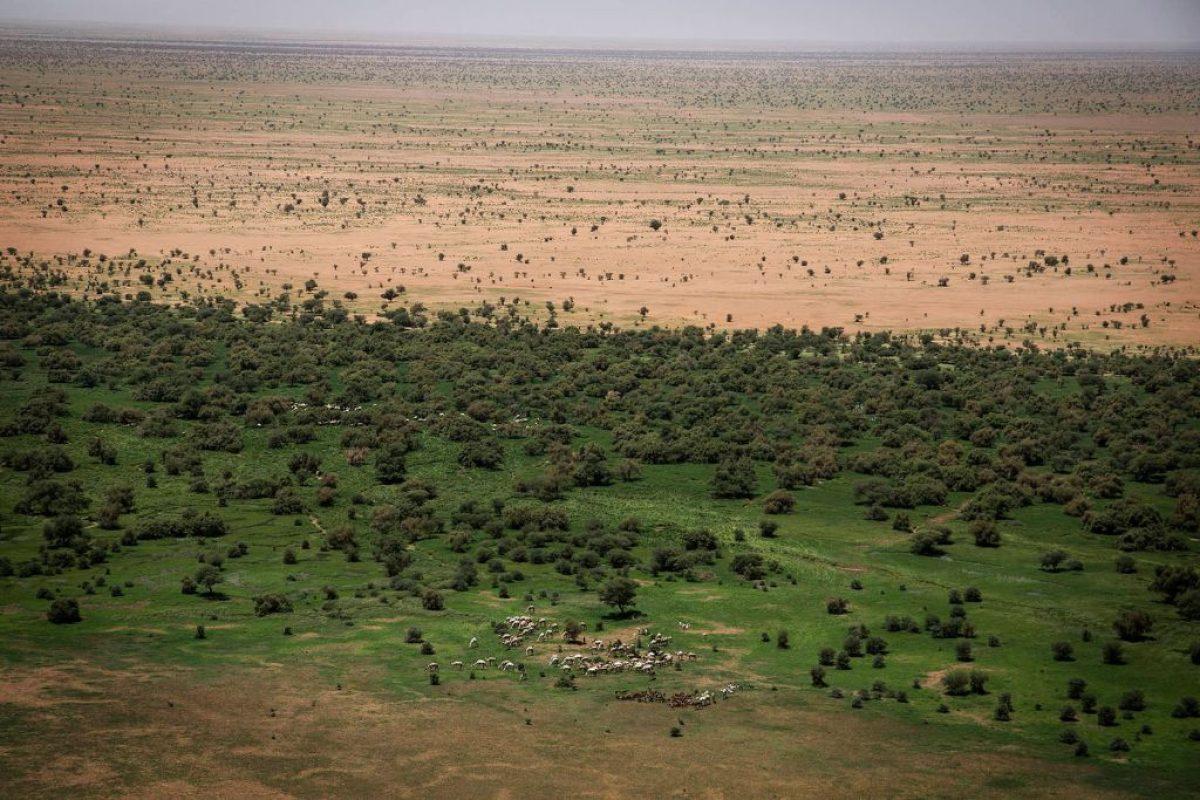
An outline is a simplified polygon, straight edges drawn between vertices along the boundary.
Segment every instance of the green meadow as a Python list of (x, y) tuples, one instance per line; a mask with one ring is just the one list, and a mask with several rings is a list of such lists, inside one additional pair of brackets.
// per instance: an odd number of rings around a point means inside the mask
[[(327, 686), (353, 685), (388, 697), (494, 703), (497, 683), (516, 701), (585, 709), (620, 704), (616, 692), (716, 693), (715, 704), (684, 711), (702, 725), (765, 702), (911, 727), (914, 749), (974, 748), (1045, 760), (1048, 770), (1087, 763), (1090, 781), (1133, 794), (1186, 797), (1199, 775), (1200, 623), (1196, 544), (1200, 454), (1197, 363), (1177, 355), (988, 349), (914, 336), (844, 336), (839, 332), (573, 329), (568, 314), (533, 323), (517, 305), (426, 316), (418, 306), (372, 323), (350, 317), (316, 288), (242, 311), (221, 303), (179, 308), (21, 292), (1, 294), (0, 663), (7, 681), (41, 668), (83, 663), (113, 673), (183, 669), (197, 683), (268, 668), (305, 669)], [(619, 638), (645, 657), (654, 633), (670, 637), (667, 652), (696, 655), (646, 671), (565, 672), (550, 659)], [(12, 749), (39, 712), (0, 702), (0, 744)], [(554, 624), (547, 636), (504, 647), (505, 618), (528, 614)], [(602, 601), (615, 584), (634, 595), (620, 606)], [(661, 739), (679, 734), (664, 706)], [(14, 770), (28, 769), (9, 749), (0, 753)], [(582, 623), (577, 643), (563, 636), (570, 623)]]

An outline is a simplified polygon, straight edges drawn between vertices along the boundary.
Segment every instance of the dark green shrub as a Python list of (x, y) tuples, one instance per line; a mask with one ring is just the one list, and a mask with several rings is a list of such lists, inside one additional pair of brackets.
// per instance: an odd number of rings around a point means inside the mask
[(77, 601), (70, 598), (58, 598), (51, 602), (47, 614), (48, 621), (54, 624), (73, 624), (81, 621), (80, 609)]

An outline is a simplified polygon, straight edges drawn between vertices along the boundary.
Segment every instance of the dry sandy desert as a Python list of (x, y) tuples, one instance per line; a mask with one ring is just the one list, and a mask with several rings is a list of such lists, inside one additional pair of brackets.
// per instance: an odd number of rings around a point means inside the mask
[[(611, 52), (310, 44), (53, 41), (8, 37), (0, 47), (0, 241), (6, 270), (39, 273), (79, 294), (147, 291), (166, 299), (200, 295), (263, 302), (313, 279), (351, 312), (373, 316), (393, 297), (435, 308), (504, 301), (562, 310), (564, 324), (838, 327), (851, 330), (924, 330), (994, 342), (1193, 345), (1200, 330), (1200, 138), (1200, 64), (1183, 54), (970, 55)], [(160, 264), (165, 280), (147, 288), (131, 278), (132, 267)]]

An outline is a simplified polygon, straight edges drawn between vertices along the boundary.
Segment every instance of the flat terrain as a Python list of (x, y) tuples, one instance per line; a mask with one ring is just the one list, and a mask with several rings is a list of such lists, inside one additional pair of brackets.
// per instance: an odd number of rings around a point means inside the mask
[[(857, 797), (887, 785), (889, 797), (1077, 797), (1115, 798), (1132, 796), (1111, 783), (1112, 777), (1095, 765), (1048, 763), (980, 742), (936, 741), (916, 724), (873, 714), (855, 718), (798, 705), (794, 696), (747, 697), (719, 713), (679, 711), (576, 694), (559, 702), (505, 685), (456, 683), (435, 700), (418, 700), (333, 686), (303, 671), (283, 679), (274, 671), (241, 670), (236, 677), (204, 682), (192, 670), (174, 678), (137, 672), (130, 678), (65, 668), (17, 677), (28, 696), (4, 699), (31, 739), (10, 744), (6, 764), (36, 764), (11, 785), (24, 796), (79, 796), (276, 798), (345, 796), (432, 797), (553, 797), (565, 791), (582, 798), (622, 798), (641, 793), (667, 797)], [(46, 758), (45, 741), (72, 742), (71, 751)], [(686, 738), (666, 739), (665, 728), (683, 722)]]
[[(0, 451), (0, 771), (14, 796), (520, 796), (622, 797), (648, 789), (667, 796), (856, 797), (886, 785), (889, 797), (1186, 797), (1195, 782), (1200, 733), (1200, 595), (1196, 546), (1200, 486), (1196, 364), (1188, 358), (1022, 352), (795, 334), (727, 337), (653, 331), (600, 335), (523, 323), (503, 310), (493, 319), (358, 323), (322, 303), (314, 289), (299, 320), (250, 321), (207, 305), (171, 311), (143, 302), (66, 303), (49, 295), (4, 293)], [(620, 578), (637, 590), (627, 612), (602, 602), (601, 590)], [(683, 707), (618, 699), (617, 692), (653, 692), (684, 697)], [(51, 623), (62, 603), (77, 603), (82, 621)], [(985, 680), (974, 693), (954, 688), (953, 675)], [(572, 620), (587, 625), (576, 642), (563, 635)]]
[(580, 321), (679, 323), (736, 327), (800, 326), (874, 330), (961, 329), (983, 340), (1194, 345), (1200, 335), (1200, 115), (1200, 60), (1188, 55), (819, 55), (628, 53), (240, 44), (55, 41), (0, 39), (0, 247), (14, 247), (25, 271), (62, 271), (74, 291), (129, 286), (125, 270), (143, 261), (164, 265), (174, 279), (159, 296), (203, 295), (262, 300), (313, 278), (356, 313), (375, 314), (388, 287), (434, 308), (516, 296), (537, 306), (568, 301)]
[(707, 54), (62, 38), (0, 34), (0, 797), (37, 798), (794, 798), (1188, 798), (1200, 776), (1200, 182), (1200, 57), (1183, 54)]

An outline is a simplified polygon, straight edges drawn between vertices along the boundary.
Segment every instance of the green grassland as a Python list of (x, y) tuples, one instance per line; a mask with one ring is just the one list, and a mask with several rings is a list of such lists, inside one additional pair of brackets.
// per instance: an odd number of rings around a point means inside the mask
[[(424, 317), (406, 312), (372, 324), (345, 318), (318, 293), (244, 314), (222, 304), (172, 310), (146, 303), (84, 302), (34, 293), (2, 294), (0, 532), (0, 661), (5, 673), (81, 660), (110, 669), (187, 666), (196, 680), (269, 664), (316, 670), (330, 684), (369, 678), (373, 689), (403, 697), (426, 697), (503, 680), (515, 695), (563, 704), (614, 703), (617, 690), (695, 691), (739, 683), (743, 691), (700, 713), (717, 714), (770, 691), (782, 702), (922, 726), (922, 747), (1006, 748), (1049, 760), (1096, 765), (1096, 780), (1132, 792), (1184, 797), (1200, 775), (1200, 720), (1175, 711), (1182, 698), (1200, 696), (1200, 623), (1186, 618), (1195, 587), (1199, 372), (1194, 362), (1173, 356), (989, 350), (880, 335), (847, 339), (834, 332), (584, 331), (523, 321), (513, 308)], [(536, 644), (534, 656), (502, 647), (493, 625), (532, 606), (535, 616), (587, 624), (586, 639), (660, 631), (698, 658), (677, 669), (576, 678), (572, 689), (548, 663), (563, 637)], [(822, 648), (853, 649), (854, 630), (886, 641), (886, 654), (849, 657), (850, 670), (826, 667), (823, 687), (811, 675)], [(864, 485), (886, 494), (916, 475), (938, 484), (936, 505), (881, 499), (869, 520)], [(1118, 640), (1113, 621), (1130, 610), (1149, 613), (1154, 625), (1143, 639), (1121, 642), (1124, 664), (1103, 663), (1103, 646)], [(184, 520), (193, 511), (223, 520), (220, 536), (155, 535), (152, 520)], [(623, 614), (600, 602), (598, 590), (623, 575), (637, 583), (634, 611)], [(949, 696), (939, 678), (958, 668), (986, 674), (986, 693)], [(792, 466), (791, 512), (766, 516), (764, 502)], [(1115, 718), (1108, 727), (1067, 691), (1075, 677)], [(82, 531), (53, 548), (44, 531), (63, 515), (82, 521)], [(1169, 605), (1154, 583), (1160, 566), (1176, 570), (1184, 586)], [(28, 719), (11, 707), (0, 718), (0, 744), (15, 742)], [(402, 454), (403, 475), (381, 483), (377, 462), (389, 447)], [(52, 625), (48, 610), (63, 598), (77, 601), (82, 621)], [(180, 590), (207, 563), (220, 576), (211, 593)], [(521, 672), (471, 671), (470, 662), (490, 656), (520, 662)], [(964, 610), (975, 635), (941, 638), (934, 633)], [(48, 482), (64, 492), (39, 514), (25, 501)], [(132, 488), (132, 508), (105, 520), (116, 487)], [(285, 597), (292, 610), (259, 615), (255, 597)], [(57, 472), (30, 453), (66, 453), (73, 469)], [(279, 491), (251, 500), (240, 487), (272, 479)], [(476, 444), (494, 466), (465, 466), (459, 454)], [(1089, 746), (1086, 758), (1059, 738), (1068, 728)], [(975, 531), (995, 528), (999, 547), (975, 546)], [(887, 631), (887, 617), (912, 618), (915, 631)], [(1118, 707), (1134, 689), (1144, 693), (1144, 709)], [(1061, 549), (1063, 568), (1042, 568), (1044, 554)], [(1070, 643), (1073, 660), (1054, 660), (1054, 642)], [(941, 541), (919, 556), (915, 541), (931, 533)], [(435, 653), (405, 640), (414, 626)], [(1012, 696), (1008, 720), (995, 712), (1003, 695)], [(951, 603), (970, 586), (981, 600)], [(1135, 571), (1122, 573), (1113, 565), (1124, 553)], [(838, 597), (849, 603), (844, 615), (826, 609)], [(436, 686), (425, 670), (429, 661), (441, 664)], [(1067, 704), (1078, 712), (1078, 722), (1059, 721)], [(764, 519), (778, 524), (774, 537), (761, 534)]]

